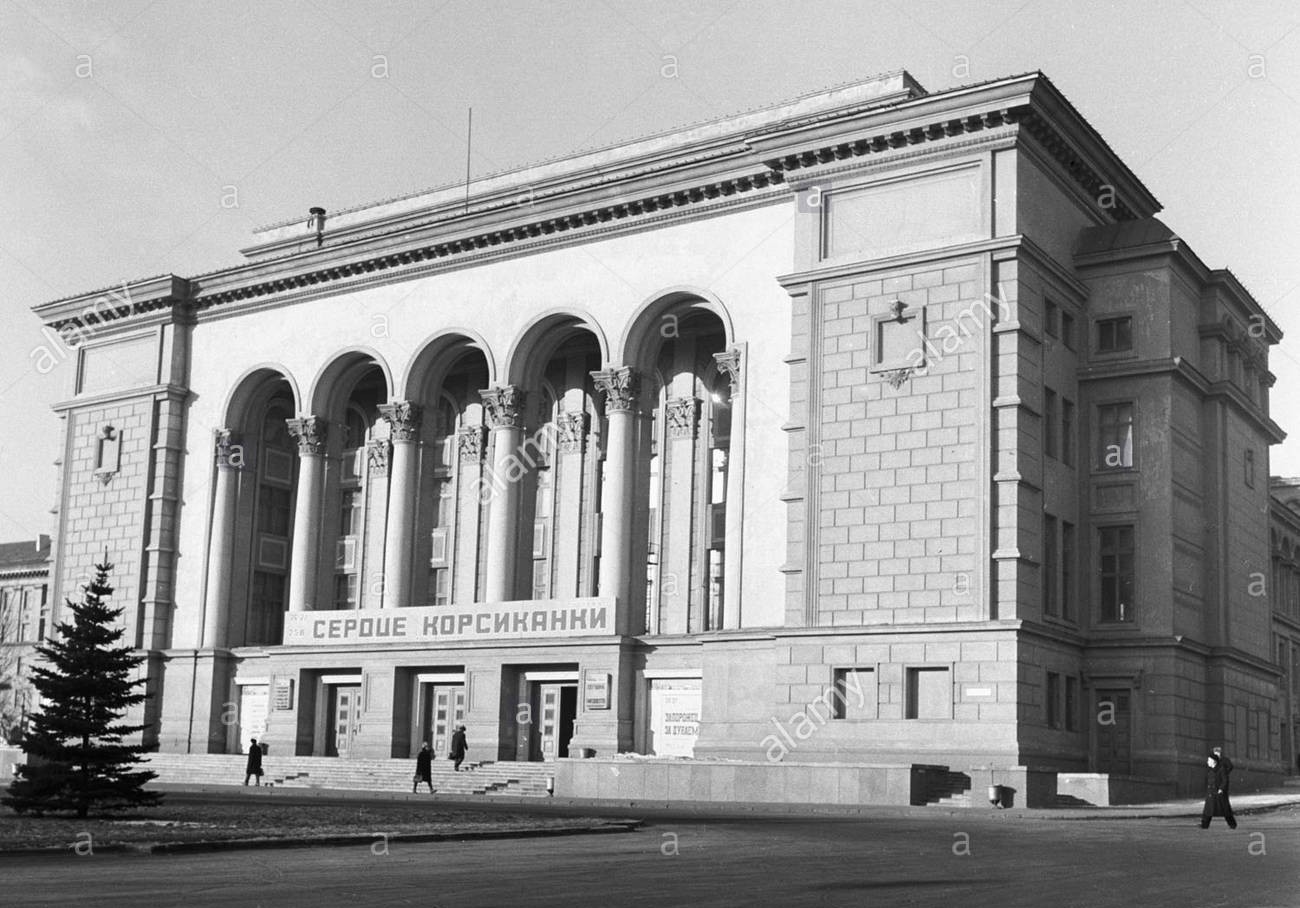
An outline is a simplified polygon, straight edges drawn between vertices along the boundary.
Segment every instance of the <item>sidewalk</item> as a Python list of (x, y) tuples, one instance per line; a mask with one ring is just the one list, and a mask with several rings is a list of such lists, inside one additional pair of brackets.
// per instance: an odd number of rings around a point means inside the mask
[[(1048, 820), (1073, 820), (1179, 818), (1200, 817), (1204, 799), (1187, 799), (1140, 805), (996, 809), (978, 802), (970, 807), (860, 805), (852, 806), (735, 802), (730, 803), (639, 801), (570, 798), (462, 797), (451, 795), (412, 794), (406, 791), (353, 791), (338, 789), (276, 789), (210, 785), (194, 786), (157, 784), (149, 787), (183, 796), (192, 795), (200, 799), (215, 797), (246, 797), (285, 802), (335, 800), (350, 802), (416, 801), (489, 810), (646, 818), (676, 816), (711, 817), (720, 819), (822, 816), (832, 818), (906, 817), (911, 818), (966, 816)], [(1292, 787), (1232, 796), (1234, 813), (1244, 815), (1288, 808), (1300, 809), (1300, 789)]]

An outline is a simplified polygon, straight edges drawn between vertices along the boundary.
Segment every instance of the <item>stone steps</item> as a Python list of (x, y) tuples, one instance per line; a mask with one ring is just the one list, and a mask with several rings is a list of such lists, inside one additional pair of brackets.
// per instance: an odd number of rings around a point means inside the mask
[[(415, 760), (349, 760), (336, 758), (296, 757), (265, 758), (262, 784), (288, 788), (331, 789), (373, 791), (402, 791), (412, 784)], [(444, 794), (549, 797), (553, 769), (544, 763), (500, 762), (465, 763), (459, 772), (435, 761), (431, 775), (431, 782), (436, 791)], [(158, 774), (158, 782), (173, 784), (210, 785), (234, 785), (244, 782), (245, 755), (219, 755), (149, 754), (146, 760), (149, 769)]]

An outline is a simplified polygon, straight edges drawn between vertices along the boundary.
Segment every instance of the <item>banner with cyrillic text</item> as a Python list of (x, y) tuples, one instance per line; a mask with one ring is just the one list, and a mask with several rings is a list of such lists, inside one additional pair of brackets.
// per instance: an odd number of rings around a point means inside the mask
[(614, 634), (615, 601), (611, 598), (591, 597), (574, 599), (475, 604), (471, 605), (336, 611), (312, 611), (290, 612), (285, 615), (284, 645), (336, 645), (393, 642), (459, 642), (475, 640), (573, 637)]

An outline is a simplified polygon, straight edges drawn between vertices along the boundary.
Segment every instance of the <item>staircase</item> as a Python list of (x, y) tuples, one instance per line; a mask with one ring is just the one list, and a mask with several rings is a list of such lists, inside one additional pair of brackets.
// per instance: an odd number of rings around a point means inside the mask
[(970, 793), (971, 781), (967, 774), (948, 771), (944, 767), (943, 771), (927, 773), (926, 806), (968, 808), (972, 806)]
[[(265, 758), (262, 784), (291, 789), (323, 789), (373, 791), (409, 791), (414, 773), (415, 759), (363, 760), (296, 756)], [(480, 796), (547, 797), (554, 769), (547, 763), (509, 762), (463, 763), (460, 772), (453, 771), (450, 762), (435, 760), (431, 780), (435, 791), (441, 795)], [(155, 782), (185, 785), (241, 785), (245, 776), (246, 755), (183, 754), (147, 754), (143, 765), (159, 775)]]

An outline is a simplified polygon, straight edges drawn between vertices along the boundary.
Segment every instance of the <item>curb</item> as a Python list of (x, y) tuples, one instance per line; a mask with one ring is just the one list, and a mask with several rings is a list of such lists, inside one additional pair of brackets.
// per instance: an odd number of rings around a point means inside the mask
[[(640, 820), (610, 821), (597, 826), (432, 833), (377, 833), (362, 835), (301, 836), (289, 838), (253, 838), (188, 842), (152, 843), (123, 843), (95, 846), (95, 854), (156, 854), (201, 853), (253, 849), (281, 849), (305, 847), (322, 847), (372, 845), (382, 836), (385, 843), (422, 843), (443, 841), (492, 840), (620, 833), (634, 832), (643, 824)], [(42, 855), (49, 856), (67, 853), (69, 845), (24, 849), (0, 849), (0, 858)]]

